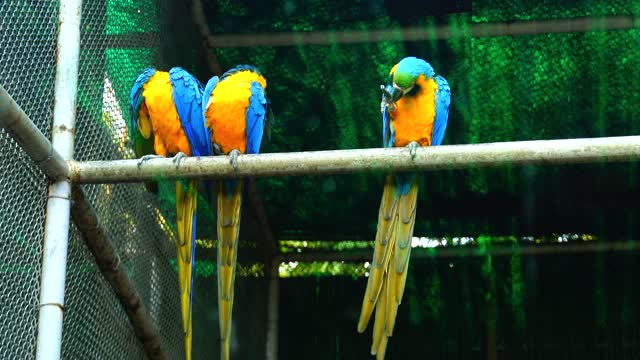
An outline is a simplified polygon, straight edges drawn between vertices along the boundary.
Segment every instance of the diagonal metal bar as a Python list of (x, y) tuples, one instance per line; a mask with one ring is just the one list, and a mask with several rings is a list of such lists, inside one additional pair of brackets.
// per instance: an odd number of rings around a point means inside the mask
[(135, 333), (143, 345), (149, 359), (169, 359), (168, 355), (163, 351), (160, 335), (140, 297), (122, 265), (110, 239), (101, 225), (95, 211), (87, 200), (82, 189), (77, 185), (72, 188), (72, 200), (71, 215), (86, 244), (95, 258), (98, 267), (115, 292), (118, 299), (128, 316)]
[(416, 157), (412, 159), (407, 148), (382, 148), (347, 150), (239, 155), (236, 170), (230, 164), (228, 156), (190, 157), (182, 160), (178, 168), (170, 158), (151, 160), (142, 164), (137, 160), (93, 161), (83, 162), (69, 161), (69, 171), (71, 180), (76, 183), (101, 183), (134, 182), (157, 179), (169, 180), (180, 178), (230, 178), (333, 174), (375, 171), (427, 171), (487, 167), (509, 164), (516, 165), (534, 164), (545, 165), (576, 163), (619, 162), (640, 160), (640, 136), (624, 136), (581, 139), (548, 140), (426, 147), (417, 148)]
[(66, 178), (68, 168), (66, 163), (62, 157), (53, 147), (51, 143), (0, 84), (0, 128), (4, 128), (43, 172), (49, 178), (53, 180), (57, 180)]
[[(161, 348), (159, 335), (137, 293), (120, 264), (112, 244), (104, 231), (99, 225), (96, 213), (87, 201), (82, 190), (74, 186), (72, 193), (71, 215), (76, 225), (83, 235), (86, 243), (95, 258), (100, 270), (112, 287), (129, 318), (135, 332), (144, 346), (150, 359), (167, 359), (168, 357)], [(6, 129), (27, 154), (51, 180), (58, 180), (67, 178), (68, 170), (67, 164), (53, 147), (51, 143), (14, 101), (1, 85), (0, 88), (0, 126)]]

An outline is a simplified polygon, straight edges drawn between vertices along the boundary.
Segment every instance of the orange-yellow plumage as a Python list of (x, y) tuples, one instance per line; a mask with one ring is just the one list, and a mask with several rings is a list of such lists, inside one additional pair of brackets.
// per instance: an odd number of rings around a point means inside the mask
[[(244, 153), (251, 152), (255, 142), (255, 134), (252, 142), (248, 143), (247, 124), (250, 120), (247, 116), (247, 110), (251, 105), (254, 112), (256, 104), (250, 101), (256, 95), (252, 89), (252, 83), (257, 82), (265, 89), (267, 84), (265, 78), (248, 67), (240, 67), (226, 73), (219, 82), (215, 83), (205, 108), (205, 117), (206, 125), (210, 130), (212, 143), (219, 148), (222, 153), (228, 154), (235, 150)], [(243, 182), (237, 180), (219, 181), (217, 196), (218, 205), (217, 211), (218, 254), (217, 258), (218, 272), (218, 306), (221, 348), (220, 359), (228, 360), (230, 356), (230, 345), (232, 325), (232, 312), (234, 297), (234, 287), (241, 213)], [(205, 93), (212, 80), (217, 82), (217, 78), (212, 78), (205, 88)]]
[[(364, 332), (372, 315), (374, 318), (371, 354), (376, 356), (378, 360), (384, 359), (389, 338), (393, 335), (398, 308), (402, 300), (407, 277), (413, 231), (415, 223), (419, 178), (414, 174), (392, 174), (387, 175), (380, 207), (372, 261), (358, 325), (358, 332)], [(412, 57), (407, 57), (393, 67), (390, 72), (390, 84), (381, 87), (383, 91), (382, 110), (384, 130), (383, 134), (385, 146), (403, 147), (409, 146), (413, 158), (416, 146), (440, 145), (446, 124), (450, 99), (448, 83), (441, 76), (435, 76), (433, 69), (426, 61)]]
[(395, 73), (396, 70), (400, 63), (398, 63), (394, 65), (391, 69), (389, 73), (390, 76), (392, 74)]
[[(144, 139), (153, 140), (153, 151), (156, 155), (165, 156), (175, 155), (181, 152), (188, 156), (192, 156), (192, 150), (186, 135), (173, 98), (174, 93), (169, 72), (155, 71), (145, 82), (141, 83), (143, 100), (138, 110), (137, 128)], [(176, 187), (177, 258), (183, 326), (185, 338), (185, 355), (187, 360), (191, 360), (192, 330), (192, 313), (191, 302), (193, 271), (193, 238), (195, 230), (194, 216), (197, 208), (197, 181), (190, 181), (186, 186), (178, 180)]]
[[(240, 71), (232, 74), (218, 84), (213, 91), (206, 111), (206, 122), (207, 126), (211, 131), (212, 142), (219, 145), (225, 154), (234, 149), (238, 150), (242, 153), (246, 152), (247, 145), (245, 116), (251, 95), (250, 85), (252, 81), (258, 81), (266, 90), (266, 78), (251, 71)], [(235, 121), (230, 121), (230, 119), (238, 119)]]
[(143, 94), (145, 101), (139, 112), (140, 121), (138, 121), (138, 127), (143, 135), (149, 131), (145, 128), (149, 120), (154, 136), (154, 149), (156, 154), (162, 156), (174, 155), (181, 152), (188, 156), (191, 156), (191, 149), (187, 138), (181, 124), (176, 108), (172, 99), (171, 85), (168, 72), (157, 71), (143, 86)]
[(426, 79), (424, 75), (420, 75), (416, 81), (416, 85), (420, 88), (414, 96), (404, 96), (397, 101), (396, 111), (389, 111), (395, 133), (395, 141), (394, 146), (399, 147), (403, 147), (414, 141), (423, 146), (429, 146), (431, 142), (435, 113), (435, 96), (437, 88), (437, 84), (433, 78)]

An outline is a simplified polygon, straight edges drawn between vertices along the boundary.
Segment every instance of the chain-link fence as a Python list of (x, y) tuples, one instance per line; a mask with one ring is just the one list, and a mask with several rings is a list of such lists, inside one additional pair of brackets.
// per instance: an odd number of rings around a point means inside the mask
[[(3, 129), (0, 133), (0, 212), (0, 309), (0, 359), (28, 359), (34, 356), (37, 323), (37, 311), (47, 182), (45, 177)], [(0, 83), (31, 118), (43, 132), (48, 133), (51, 125), (55, 66), (56, 29), (58, 6), (55, 2), (29, 2), (16, 0), (0, 2)]]
[[(137, 72), (146, 67), (161, 64), (158, 46), (160, 34), (159, 4), (155, 1), (112, 1), (86, 0), (82, 10), (81, 41), (75, 159), (86, 160), (131, 158), (133, 154), (127, 143), (128, 90)], [(0, 166), (2, 174), (0, 178), (0, 308), (0, 359), (25, 359), (34, 357), (44, 217), (47, 183), (45, 177), (3, 130), (0, 134)], [(165, 349), (172, 359), (182, 358), (184, 349), (178, 297), (178, 280), (170, 259), (174, 258), (175, 246), (169, 227), (161, 227), (164, 221), (156, 200), (141, 184), (84, 186), (85, 190), (115, 246), (121, 260), (161, 334)], [(10, 0), (0, 3), (0, 82), (43, 132), (49, 135), (52, 113), (58, 7), (58, 2)], [(62, 356), (68, 359), (135, 359), (143, 357), (143, 349), (114, 293), (100, 273), (76, 228), (72, 227), (68, 256)]]

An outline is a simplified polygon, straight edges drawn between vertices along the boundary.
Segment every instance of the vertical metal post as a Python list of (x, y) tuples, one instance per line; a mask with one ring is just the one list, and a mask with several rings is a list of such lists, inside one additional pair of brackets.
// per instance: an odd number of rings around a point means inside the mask
[[(36, 359), (60, 359), (61, 350), (67, 251), (69, 231), (71, 183), (67, 180), (53, 182), (49, 187), (46, 214), (39, 309), (38, 330), (36, 349)], [(81, 0), (60, 0), (57, 49), (57, 63), (55, 85), (52, 135), (52, 143), (55, 150), (66, 160), (71, 160), (73, 155), (80, 43)]]
[(279, 324), (279, 260), (274, 256), (268, 264), (267, 262), (268, 270), (268, 296), (267, 329), (266, 350), (265, 359), (270, 360), (278, 360)]

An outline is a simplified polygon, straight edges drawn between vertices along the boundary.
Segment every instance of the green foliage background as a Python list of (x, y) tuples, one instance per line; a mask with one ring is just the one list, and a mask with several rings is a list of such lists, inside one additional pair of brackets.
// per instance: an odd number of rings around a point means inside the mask
[[(425, 58), (450, 82), (454, 99), (444, 144), (627, 135), (639, 133), (640, 92), (629, 90), (629, 85), (640, 81), (639, 30), (603, 31), (475, 38), (469, 36), (469, 25), (481, 22), (536, 20), (590, 16), (596, 29), (602, 15), (627, 15), (637, 13), (638, 2), (522, 2), (474, 1), (470, 13), (429, 17), (400, 18), (390, 15), (383, 3), (375, 1), (355, 1), (346, 6), (337, 2), (310, 1), (302, 5), (295, 2), (263, 2), (258, 6), (250, 1), (218, 1), (205, 7), (212, 33), (266, 33), (279, 31), (374, 30), (406, 26), (451, 25), (455, 36), (445, 41), (396, 42), (217, 49), (216, 54), (225, 69), (240, 63), (253, 63), (261, 69), (269, 81), (268, 91), (277, 119), (271, 142), (262, 145), (266, 152), (380, 147), (379, 84), (383, 83), (390, 67), (406, 55)], [(632, 224), (618, 217), (633, 210), (622, 197), (614, 210), (609, 207), (614, 198), (628, 192), (636, 192), (636, 164), (626, 165), (504, 168), (425, 173), (415, 234), (431, 236), (477, 234), (545, 234), (553, 231), (604, 232), (624, 238)], [(337, 237), (369, 239), (373, 236), (382, 180), (382, 174), (268, 179), (259, 182), (271, 220), (280, 238), (311, 238), (319, 240)], [(574, 202), (588, 202), (588, 210), (574, 208)]]

